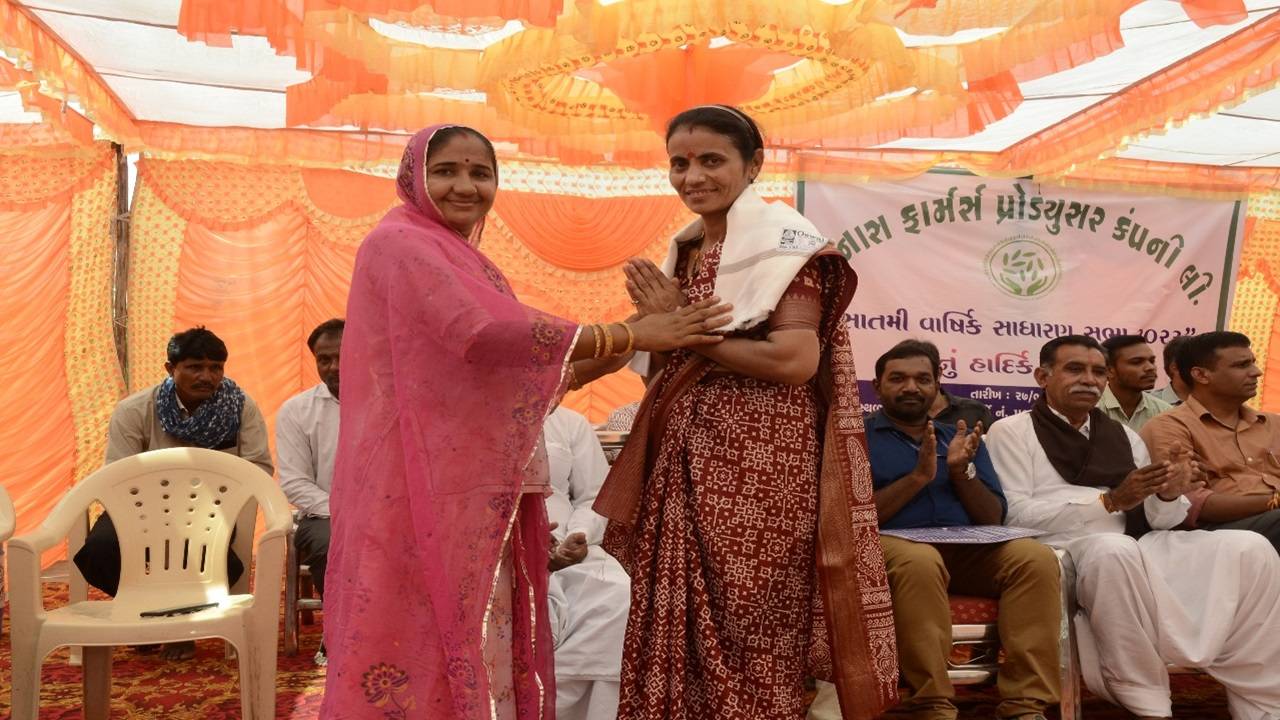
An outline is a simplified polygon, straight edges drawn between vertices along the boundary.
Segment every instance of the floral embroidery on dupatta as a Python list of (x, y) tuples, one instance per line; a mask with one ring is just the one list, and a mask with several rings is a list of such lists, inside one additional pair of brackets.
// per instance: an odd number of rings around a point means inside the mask
[[(409, 683), (408, 673), (393, 665), (379, 662), (363, 674), (362, 687), (366, 698), (369, 703), (383, 710), (383, 717), (389, 720), (407, 720), (408, 711), (414, 708), (414, 700), (412, 696), (405, 698), (400, 697), (406, 690)], [(393, 707), (387, 707), (389, 703)]]
[(400, 171), (397, 178), (397, 183), (403, 197), (411, 199), (415, 197), (414, 188), (414, 172), (415, 166), (414, 157), (412, 151), (412, 142), (406, 146), (405, 151), (402, 157)]
[(483, 264), (483, 272), (490, 283), (502, 294), (512, 297), (515, 296), (509, 284), (504, 276), (486, 260)]

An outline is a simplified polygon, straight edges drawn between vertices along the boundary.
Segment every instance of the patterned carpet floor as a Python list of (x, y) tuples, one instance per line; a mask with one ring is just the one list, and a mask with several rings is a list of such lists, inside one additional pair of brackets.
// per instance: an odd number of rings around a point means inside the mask
[[(111, 717), (115, 720), (153, 719), (178, 720), (233, 720), (241, 717), (236, 661), (224, 659), (222, 641), (203, 641), (198, 644), (195, 660), (167, 663), (154, 654), (141, 654), (129, 648), (118, 648), (114, 655)], [(307, 720), (318, 717), (325, 670), (314, 665), (312, 658), (320, 642), (320, 625), (303, 626), (300, 653), (292, 658), (279, 653), (277, 677), (277, 718)], [(48, 657), (43, 665), (40, 720), (78, 720), (81, 716), (81, 668), (69, 665), (66, 649)], [(1205, 676), (1179, 675), (1172, 678), (1175, 717), (1181, 720), (1228, 720), (1224, 690)], [(957, 703), (961, 708), (960, 720), (990, 720), (998, 700), (993, 687), (961, 688)], [(10, 717), (10, 622), (6, 611), (0, 636), (0, 718)], [(1128, 720), (1128, 712), (1093, 697), (1085, 697), (1084, 714), (1085, 720)]]

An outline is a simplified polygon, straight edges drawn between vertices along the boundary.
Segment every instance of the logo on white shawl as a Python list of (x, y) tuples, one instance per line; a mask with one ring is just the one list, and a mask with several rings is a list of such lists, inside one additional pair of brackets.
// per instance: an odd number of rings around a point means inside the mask
[(782, 229), (778, 249), (783, 252), (801, 252), (810, 253), (825, 245), (827, 241), (823, 237), (797, 229)]

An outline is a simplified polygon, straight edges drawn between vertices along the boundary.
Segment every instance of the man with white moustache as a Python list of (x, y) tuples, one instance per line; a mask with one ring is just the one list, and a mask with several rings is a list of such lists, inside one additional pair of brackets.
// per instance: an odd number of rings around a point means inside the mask
[(1086, 686), (1094, 693), (1119, 704), (1141, 719), (1172, 717), (1167, 664), (1203, 669), (1226, 688), (1231, 715), (1238, 720), (1273, 720), (1280, 717), (1280, 687), (1274, 670), (1280, 666), (1280, 559), (1263, 536), (1242, 530), (1173, 531), (1186, 517), (1190, 503), (1183, 495), (1201, 486), (1199, 470), (1188, 453), (1173, 451), (1165, 462), (1153, 464), (1140, 437), (1124, 425), (1107, 417), (1097, 406), (1108, 378), (1104, 350), (1093, 338), (1073, 335), (1056, 338), (1043, 346), (1034, 378), (1044, 391), (1032, 410), (995, 422), (986, 441), (1009, 504), (1007, 524), (1044, 530), (1041, 540), (1068, 553), (1074, 565), (1080, 610), (1075, 619)]

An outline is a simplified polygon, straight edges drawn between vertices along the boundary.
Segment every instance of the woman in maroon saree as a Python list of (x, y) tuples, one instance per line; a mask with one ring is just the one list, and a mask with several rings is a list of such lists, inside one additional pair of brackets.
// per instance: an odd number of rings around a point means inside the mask
[(897, 677), (891, 602), (880, 548), (855, 373), (844, 317), (857, 281), (848, 263), (801, 215), (783, 205), (764, 203), (750, 186), (763, 162), (763, 139), (751, 118), (727, 106), (703, 106), (678, 115), (667, 128), (671, 183), (700, 219), (675, 238), (665, 268), (633, 260), (628, 286), (642, 315), (717, 295), (735, 304), (727, 341), (654, 358), (662, 371), (649, 387), (630, 436), (594, 506), (610, 520), (604, 544), (633, 576), (621, 682), (620, 720), (797, 720), (804, 716), (803, 685), (806, 673), (835, 681), (845, 719), (873, 718), (895, 700)]
[(543, 500), (545, 464), (539, 441), (543, 419), (558, 400), (572, 371), (585, 381), (629, 346), (658, 350), (719, 341), (705, 333), (728, 321), (712, 302), (628, 323), (580, 327), (518, 303), (501, 272), (477, 248), (478, 235), (497, 188), (497, 165), (492, 146), (479, 132), (459, 126), (434, 126), (415, 135), (406, 148), (396, 186), (403, 204), (389, 212), (358, 250), (347, 312), (340, 436), (331, 498), (332, 526), (325, 631), (328, 666), (322, 718), (539, 719), (555, 713), (551, 639), (545, 614), (549, 532)]

